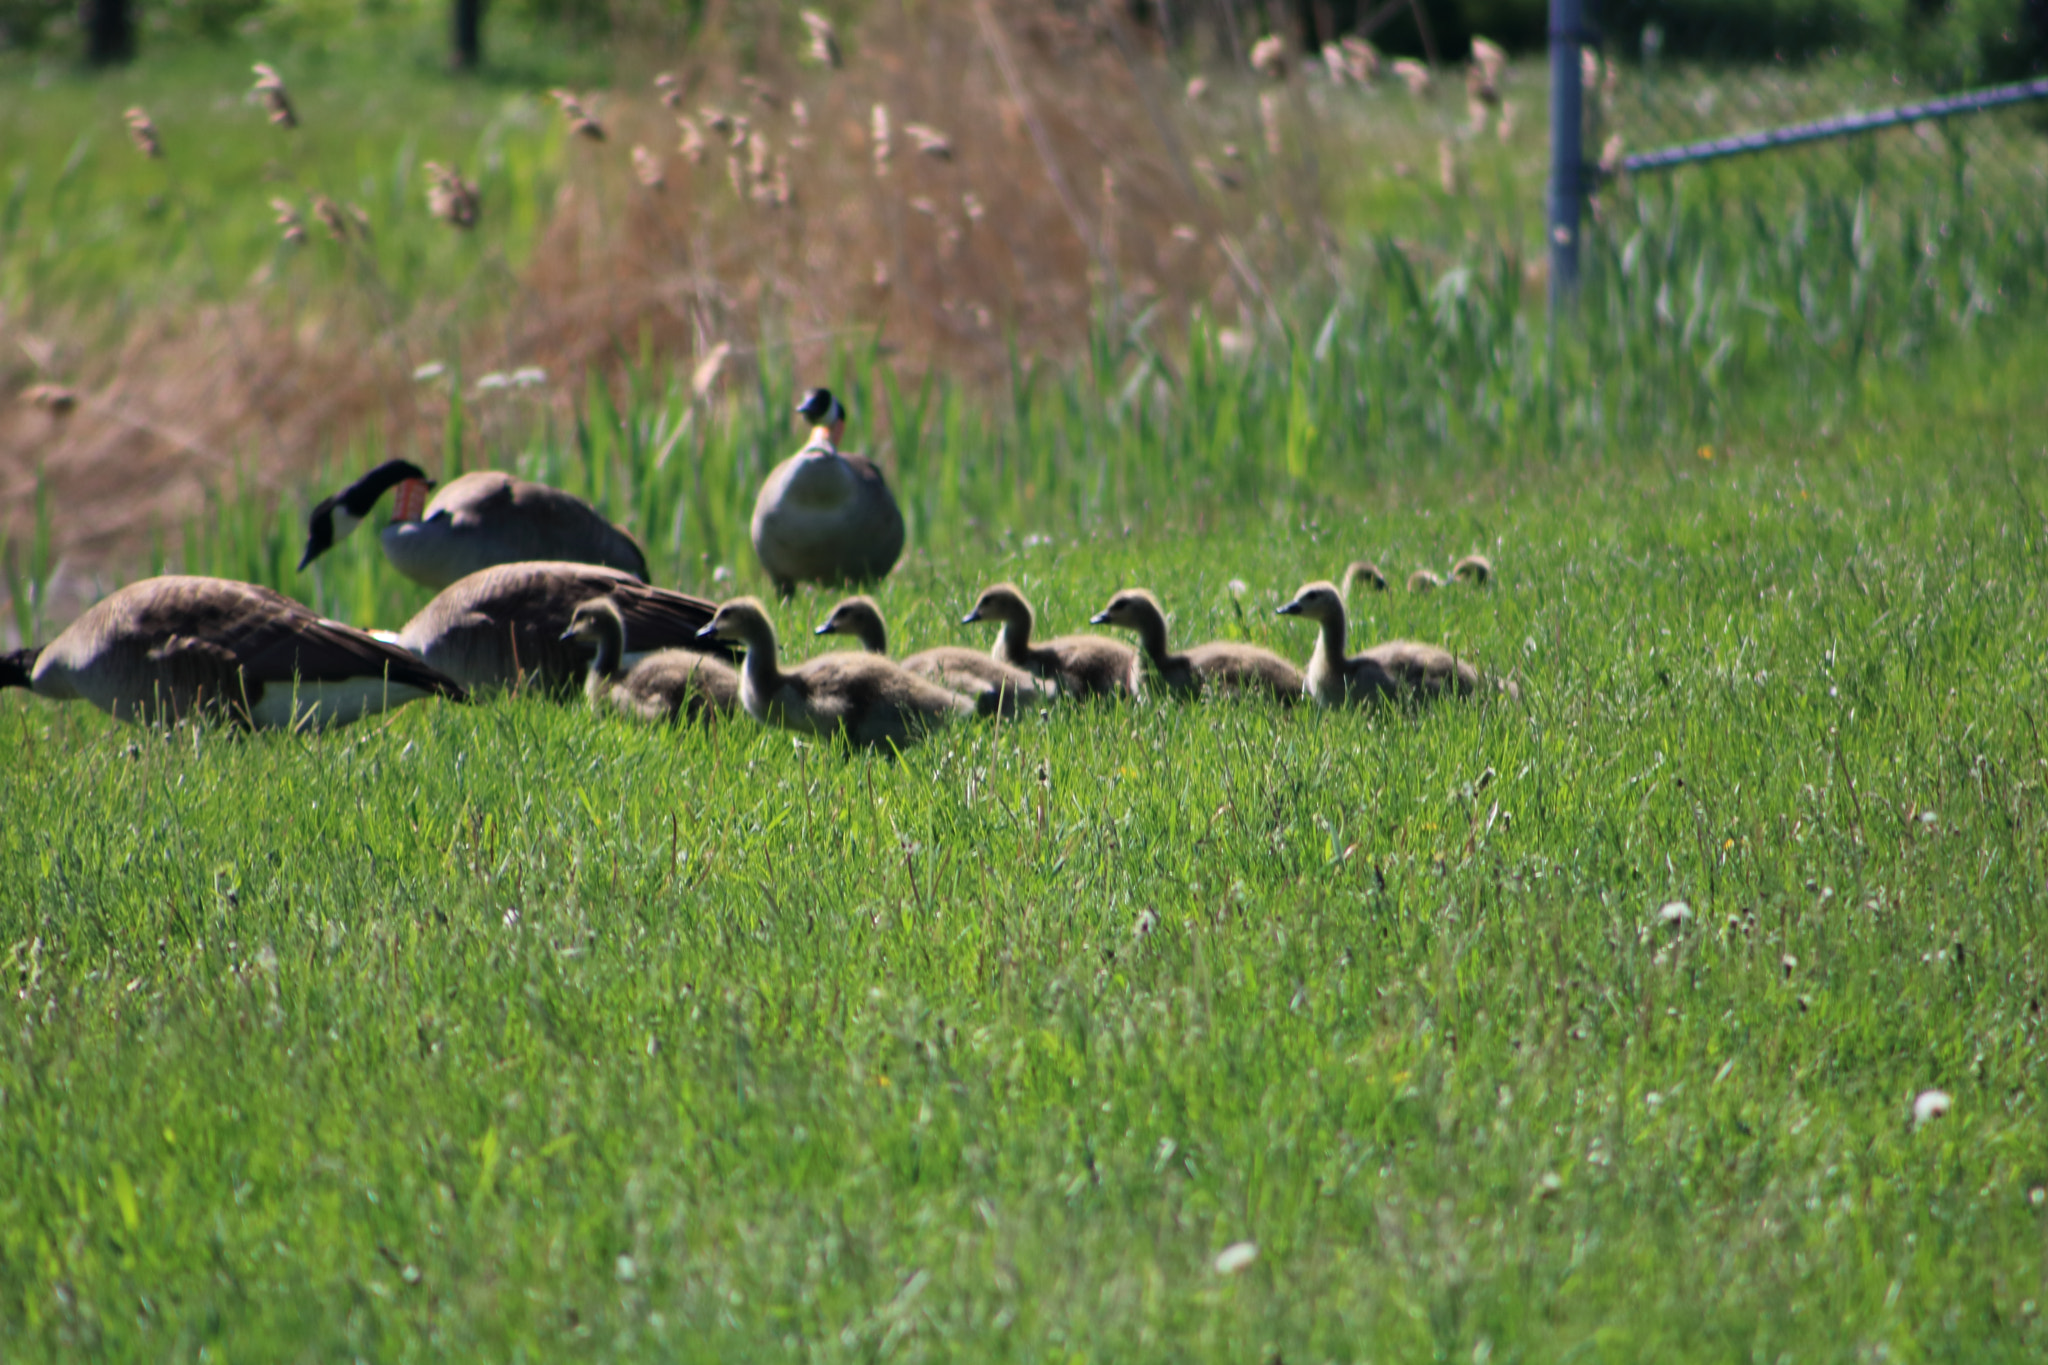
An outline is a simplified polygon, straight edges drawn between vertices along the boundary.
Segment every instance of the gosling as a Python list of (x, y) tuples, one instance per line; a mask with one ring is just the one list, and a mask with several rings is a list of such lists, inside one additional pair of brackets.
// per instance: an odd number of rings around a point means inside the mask
[(1342, 592), (1347, 601), (1354, 586), (1361, 582), (1375, 591), (1385, 592), (1388, 588), (1388, 579), (1382, 570), (1374, 563), (1364, 560), (1355, 560), (1346, 566), (1341, 580)]
[(1094, 635), (1064, 636), (1036, 646), (1030, 641), (1035, 617), (1031, 607), (1015, 584), (1001, 583), (986, 589), (961, 624), (994, 621), (1000, 625), (992, 652), (994, 658), (1055, 682), (1064, 694), (1081, 698), (1126, 696), (1135, 699), (1142, 697), (1142, 673), (1138, 651), (1117, 641)]
[(1346, 610), (1337, 588), (1328, 582), (1305, 584), (1291, 601), (1278, 608), (1279, 614), (1304, 617), (1320, 624), (1318, 640), (1305, 674), (1306, 694), (1323, 707), (1407, 697), (1431, 699), (1449, 690), (1467, 696), (1476, 690), (1480, 678), (1474, 666), (1435, 646), (1407, 640), (1389, 641), (1355, 656), (1346, 656)]
[(1091, 618), (1091, 624), (1115, 626), (1137, 632), (1146, 657), (1170, 693), (1193, 698), (1205, 690), (1218, 694), (1269, 699), (1292, 705), (1305, 691), (1304, 675), (1295, 666), (1270, 651), (1250, 644), (1220, 641), (1199, 645), (1183, 653), (1169, 652), (1166, 616), (1157, 598), (1147, 590), (1134, 588), (1117, 592), (1103, 610)]
[(626, 623), (617, 605), (608, 597), (596, 597), (577, 605), (562, 639), (592, 646), (595, 650), (584, 689), (593, 708), (611, 707), (624, 714), (651, 722), (700, 719), (732, 712), (738, 705), (740, 682), (739, 671), (721, 660), (691, 650), (668, 648), (644, 655), (629, 668), (623, 663), (627, 652)]
[[(940, 646), (917, 653), (899, 661), (904, 670), (971, 698), (980, 716), (1015, 716), (1024, 705), (1057, 696), (1057, 686), (1026, 671), (981, 652), (958, 646)], [(864, 594), (843, 599), (814, 631), (816, 635), (844, 634), (853, 636), (872, 654), (887, 657), (887, 630), (877, 602)]]
[(871, 654), (843, 652), (814, 658), (785, 673), (778, 668), (776, 632), (759, 600), (745, 596), (722, 604), (701, 636), (735, 642), (745, 649), (739, 692), (740, 705), (758, 722), (816, 736), (841, 738), (853, 745), (866, 748), (888, 745), (903, 749), (956, 717), (973, 714), (974, 704), (967, 698), (910, 673), (889, 660)]
[(1482, 588), (1490, 585), (1494, 575), (1494, 569), (1490, 559), (1481, 554), (1474, 553), (1464, 556), (1455, 563), (1449, 577), (1475, 588)]

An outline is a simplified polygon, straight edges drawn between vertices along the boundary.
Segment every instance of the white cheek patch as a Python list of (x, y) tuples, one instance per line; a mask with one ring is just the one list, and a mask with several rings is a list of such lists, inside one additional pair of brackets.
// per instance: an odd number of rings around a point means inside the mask
[(349, 512), (345, 506), (338, 504), (331, 509), (332, 528), (332, 542), (338, 543), (345, 538), (361, 523), (361, 519)]
[(264, 687), (262, 696), (251, 709), (251, 718), (258, 727), (309, 730), (344, 724), (429, 694), (421, 688), (368, 677), (329, 682), (279, 683)]

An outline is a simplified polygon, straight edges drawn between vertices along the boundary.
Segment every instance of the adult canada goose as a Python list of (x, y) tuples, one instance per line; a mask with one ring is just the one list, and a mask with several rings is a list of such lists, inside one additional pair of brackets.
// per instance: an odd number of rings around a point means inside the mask
[(459, 476), (426, 501), (431, 483), (417, 466), (401, 459), (383, 463), (339, 493), (317, 503), (309, 517), (308, 536), (299, 566), (302, 571), (367, 518), (388, 489), (397, 488), (393, 519), (379, 534), (385, 554), (401, 574), (438, 592), (471, 573), (496, 565), (526, 561), (562, 561), (607, 566), (644, 581), (648, 578), (645, 556), (635, 539), (609, 522), (587, 502), (555, 489), (498, 472), (477, 472)]
[(1142, 695), (1142, 672), (1137, 651), (1117, 641), (1094, 635), (1066, 636), (1036, 645), (1031, 642), (1035, 613), (1016, 585), (1002, 582), (985, 590), (961, 624), (994, 621), (1000, 624), (992, 652), (994, 658), (1056, 682), (1063, 693), (1080, 698), (1123, 695), (1135, 698)]
[(741, 669), (740, 702), (749, 715), (763, 723), (817, 736), (842, 736), (850, 743), (865, 747), (889, 744), (903, 748), (955, 717), (974, 713), (970, 699), (909, 672), (887, 659), (869, 653), (839, 652), (816, 657), (786, 672), (778, 667), (776, 633), (759, 601), (744, 596), (722, 604), (702, 635), (740, 643), (747, 653)]
[[(958, 646), (940, 646), (923, 651), (898, 661), (905, 670), (973, 699), (980, 714), (1014, 716), (1023, 705), (1057, 695), (1056, 685), (980, 651)], [(869, 653), (887, 656), (887, 630), (878, 605), (867, 595), (845, 597), (813, 632), (818, 635), (843, 634), (855, 636)]]
[(151, 723), (211, 716), (252, 728), (315, 728), (342, 724), (429, 694), (465, 700), (461, 685), (406, 651), (354, 628), (322, 618), (310, 609), (266, 587), (216, 578), (168, 575), (128, 585), (96, 604), (40, 651), (20, 650), (0, 662), (0, 685), (24, 686), (51, 700), (86, 700), (120, 719)]
[(1292, 600), (1278, 608), (1279, 614), (1304, 617), (1320, 624), (1317, 643), (1305, 673), (1306, 691), (1320, 706), (1333, 706), (1402, 696), (1433, 697), (1449, 689), (1468, 696), (1479, 685), (1477, 669), (1436, 646), (1405, 640), (1388, 641), (1353, 657), (1346, 654), (1346, 613), (1338, 588), (1324, 581), (1304, 585)]
[(629, 667), (625, 662), (627, 633), (623, 615), (610, 597), (597, 597), (578, 605), (562, 638), (594, 647), (595, 651), (586, 680), (585, 692), (594, 707), (609, 704), (625, 714), (649, 721), (691, 719), (734, 710), (738, 704), (739, 672), (722, 660), (692, 650), (669, 648), (645, 654)]
[(398, 633), (398, 643), (471, 689), (532, 685), (555, 697), (569, 697), (586, 678), (588, 649), (563, 639), (578, 605), (593, 597), (610, 596), (619, 612), (635, 651), (681, 648), (732, 658), (733, 650), (700, 640), (698, 633), (717, 611), (714, 603), (681, 593), (651, 587), (622, 571), (579, 563), (537, 562), (502, 565), (469, 575), (438, 594)]
[(1301, 698), (1305, 686), (1303, 672), (1271, 651), (1249, 644), (1221, 641), (1200, 645), (1181, 653), (1169, 652), (1166, 616), (1157, 598), (1145, 589), (1125, 589), (1114, 595), (1103, 611), (1091, 618), (1091, 624), (1111, 625), (1135, 631), (1149, 660), (1170, 691), (1192, 697), (1204, 689), (1227, 694), (1267, 697), (1289, 705)]
[(1355, 584), (1362, 582), (1375, 591), (1387, 591), (1389, 582), (1382, 570), (1373, 562), (1357, 559), (1346, 566), (1341, 579), (1342, 594), (1347, 600)]
[(796, 410), (812, 425), (806, 446), (771, 470), (757, 496), (751, 527), (752, 540), (761, 564), (785, 600), (800, 580), (831, 583), (880, 579), (892, 569), (904, 545), (904, 522), (880, 469), (865, 457), (840, 453), (838, 446), (847, 419), (843, 406), (828, 390), (813, 389)]

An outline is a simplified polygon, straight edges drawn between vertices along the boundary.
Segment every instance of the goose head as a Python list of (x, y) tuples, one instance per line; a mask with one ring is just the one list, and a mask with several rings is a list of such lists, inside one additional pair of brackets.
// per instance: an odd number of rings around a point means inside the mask
[(1356, 560), (1347, 565), (1342, 577), (1342, 591), (1347, 598), (1354, 585), (1362, 582), (1375, 591), (1385, 591), (1388, 587), (1388, 580), (1378, 566), (1370, 561)]
[(1343, 600), (1336, 585), (1318, 580), (1304, 585), (1291, 600), (1277, 608), (1277, 614), (1302, 617), (1321, 623), (1342, 619), (1344, 611)]
[(406, 460), (390, 460), (378, 466), (340, 492), (317, 502), (308, 517), (308, 534), (298, 568), (302, 572), (318, 557), (370, 516), (377, 503), (390, 488), (411, 481), (418, 481), (430, 487), (432, 482), (419, 467)]
[(816, 388), (809, 391), (795, 410), (810, 423), (814, 431), (822, 429), (835, 449), (843, 433), (847, 413), (842, 404), (827, 388)]
[(1013, 625), (1028, 631), (1033, 622), (1032, 609), (1020, 590), (1013, 584), (1005, 582), (989, 587), (981, 594), (973, 608), (961, 621), (963, 625), (992, 620), (1005, 625)]
[(868, 650), (874, 652), (886, 652), (886, 628), (878, 606), (871, 597), (864, 595), (846, 597), (836, 605), (825, 621), (815, 627), (814, 634), (821, 636), (837, 634), (852, 635)]
[(772, 623), (760, 601), (752, 597), (742, 597), (727, 601), (720, 606), (710, 622), (698, 632), (698, 637), (705, 640), (718, 639), (736, 642), (744, 646), (751, 657), (756, 650), (765, 650), (772, 659), (775, 645), (775, 635)]
[(1147, 590), (1134, 588), (1122, 590), (1115, 594), (1104, 609), (1090, 618), (1090, 624), (1107, 625), (1136, 630), (1144, 630), (1155, 622), (1163, 626), (1165, 618), (1164, 610), (1156, 596)]
[(1474, 587), (1488, 586), (1493, 576), (1493, 566), (1486, 556), (1477, 553), (1467, 555), (1457, 561), (1451, 571), (1451, 578)]
[(28, 648), (0, 654), (0, 688), (13, 687), (32, 688), (34, 669), (40, 653), (39, 649)]

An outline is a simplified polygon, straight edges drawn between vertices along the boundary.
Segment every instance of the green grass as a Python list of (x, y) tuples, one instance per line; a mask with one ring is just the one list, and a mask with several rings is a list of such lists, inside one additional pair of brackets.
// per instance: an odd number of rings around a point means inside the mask
[[(1497, 591), (1373, 598), (1359, 634), (1434, 638), (1523, 681), (1525, 701), (1364, 715), (1164, 704), (1080, 709), (944, 735), (893, 763), (804, 746), (746, 723), (672, 733), (527, 701), (421, 707), (324, 739), (142, 732), (14, 695), (0, 707), (0, 936), (10, 969), (0, 1062), (0, 1322), (10, 1358), (456, 1357), (1177, 1360), (2036, 1359), (2047, 1346), (2041, 1012), (2048, 760), (2037, 722), (2044, 678), (2039, 361), (2023, 352), (1872, 403), (1824, 438), (1771, 433), (1500, 471), (1422, 465), (1283, 516), (1214, 510), (1032, 544), (945, 538), (882, 592), (902, 648), (977, 637), (950, 624), (986, 578), (1019, 577), (1057, 631), (1138, 581), (1165, 594), (1182, 639), (1240, 635), (1305, 656), (1305, 629), (1270, 612), (1298, 582), (1368, 552), (1396, 570), (1484, 547), (1502, 568)], [(830, 598), (814, 592), (778, 615), (794, 656)], [(1914, 1095), (1938, 1086), (1954, 1109), (1916, 1129)], [(1258, 1259), (1226, 1276), (1213, 1259), (1244, 1240)]]

